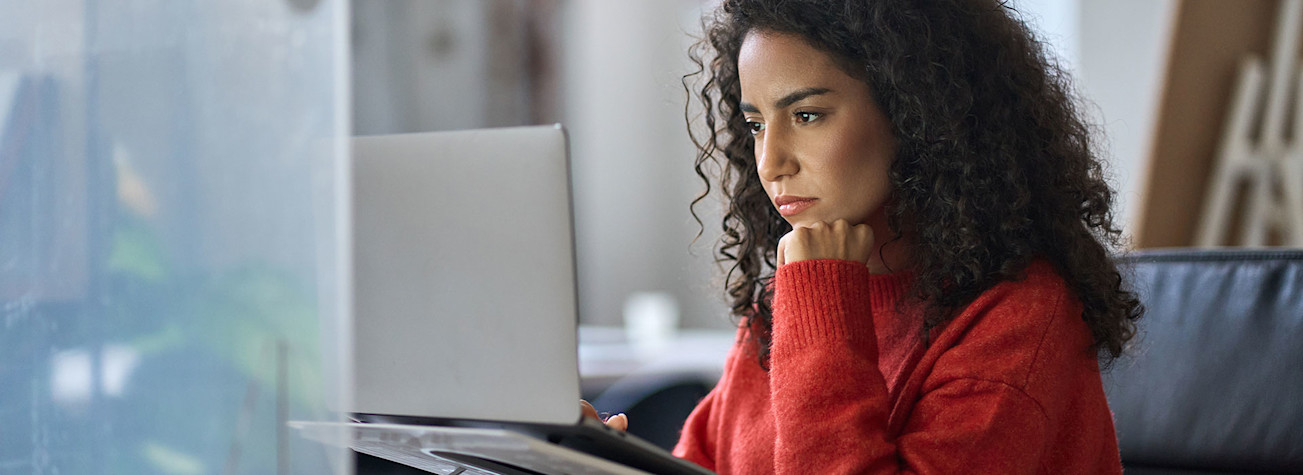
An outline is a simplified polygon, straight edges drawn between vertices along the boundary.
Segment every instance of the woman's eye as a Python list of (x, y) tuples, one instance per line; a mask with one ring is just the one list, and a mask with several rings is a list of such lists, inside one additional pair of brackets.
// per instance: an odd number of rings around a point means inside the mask
[(752, 135), (755, 135), (764, 130), (764, 124), (759, 122), (753, 121), (747, 121), (746, 126)]
[(822, 115), (821, 113), (813, 112), (796, 112), (795, 115), (798, 122), (802, 123), (806, 123), (814, 121), (820, 118)]

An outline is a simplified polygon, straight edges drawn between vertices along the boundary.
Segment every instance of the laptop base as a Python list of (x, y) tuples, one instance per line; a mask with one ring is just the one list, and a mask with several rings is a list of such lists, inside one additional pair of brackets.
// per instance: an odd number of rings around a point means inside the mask
[(580, 475), (640, 475), (649, 473), (511, 430), (497, 429), (386, 424), (291, 421), (290, 426), (298, 430), (305, 438), (328, 444), (346, 443), (353, 450), (433, 473), (467, 475), (505, 474), (509, 475), (566, 473)]

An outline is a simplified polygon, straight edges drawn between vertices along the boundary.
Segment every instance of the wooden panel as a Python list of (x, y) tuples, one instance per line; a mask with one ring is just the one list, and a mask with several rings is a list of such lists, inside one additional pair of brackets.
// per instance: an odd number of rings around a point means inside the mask
[(1220, 143), (1230, 99), (1242, 59), (1253, 53), (1268, 58), (1278, 7), (1277, 0), (1183, 0), (1180, 4), (1162, 97), (1144, 199), (1140, 208), (1134, 242), (1136, 248), (1184, 246), (1192, 245), (1216, 151)]

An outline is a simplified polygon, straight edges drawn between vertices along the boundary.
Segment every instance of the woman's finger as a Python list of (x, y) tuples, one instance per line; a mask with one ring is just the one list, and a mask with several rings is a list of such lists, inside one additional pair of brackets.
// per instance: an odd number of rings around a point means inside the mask
[(628, 425), (628, 417), (623, 413), (622, 413), (609, 417), (605, 422), (608, 427), (621, 431), (627, 431)]
[(792, 233), (790, 232), (781, 237), (777, 247), (777, 266), (780, 267), (786, 263), (786, 250)]
[(600, 420), (598, 413), (592, 405), (586, 401), (581, 399), (580, 401), (581, 411), (583, 416), (592, 418)]

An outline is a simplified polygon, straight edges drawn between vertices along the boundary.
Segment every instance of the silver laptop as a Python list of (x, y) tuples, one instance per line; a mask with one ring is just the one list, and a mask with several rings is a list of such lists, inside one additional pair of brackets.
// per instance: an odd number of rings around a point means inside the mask
[[(704, 473), (698, 466), (676, 458), (656, 446), (581, 416), (577, 351), (577, 302), (571, 198), (566, 134), (558, 125), (354, 138), (353, 144), (354, 300), (355, 403), (350, 411), (378, 439), (391, 426), (438, 428), (418, 442), (451, 441), (455, 436), (529, 438), (527, 450), (569, 450), (607, 460), (605, 467), (627, 466), (653, 473)], [(433, 460), (473, 464), (446, 444), (422, 450)], [(498, 458), (485, 463), (511, 466), (511, 460), (482, 452), (473, 455)]]

